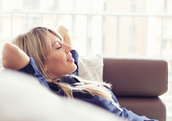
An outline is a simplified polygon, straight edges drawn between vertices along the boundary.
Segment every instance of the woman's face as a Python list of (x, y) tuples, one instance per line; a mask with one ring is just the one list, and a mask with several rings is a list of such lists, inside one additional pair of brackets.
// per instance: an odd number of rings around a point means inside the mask
[(49, 33), (51, 41), (51, 45), (52, 47), (49, 54), (47, 55), (47, 59), (44, 64), (45, 68), (45, 69), (49, 75), (51, 79), (57, 78), (60, 77), (65, 77), (66, 75), (75, 71), (77, 67), (76, 66), (74, 63), (74, 59), (72, 57), (71, 52), (70, 54), (71, 48), (72, 47), (62, 42), (58, 37), (51, 33)]

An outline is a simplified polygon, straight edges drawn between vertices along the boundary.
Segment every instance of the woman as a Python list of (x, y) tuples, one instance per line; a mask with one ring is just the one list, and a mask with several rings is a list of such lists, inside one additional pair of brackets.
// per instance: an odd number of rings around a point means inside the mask
[(70, 98), (76, 98), (93, 104), (103, 108), (121, 117), (134, 121), (156, 121), (143, 116), (139, 116), (128, 110), (120, 106), (115, 96), (109, 89), (110, 85), (106, 83), (100, 83), (81, 79), (77, 76), (78, 70), (77, 71), (78, 61), (78, 55), (76, 51), (71, 49), (71, 43), (69, 35), (67, 29), (61, 26), (57, 29), (58, 32), (52, 30), (44, 27), (37, 27), (32, 29), (28, 32), (24, 34), (20, 35), (15, 39), (14, 38), (13, 44), (7, 43), (4, 45), (3, 52), (3, 66), (10, 69), (17, 70), (30, 74), (38, 78), (41, 83), (50, 90), (57, 94), (57, 95), (66, 96)]

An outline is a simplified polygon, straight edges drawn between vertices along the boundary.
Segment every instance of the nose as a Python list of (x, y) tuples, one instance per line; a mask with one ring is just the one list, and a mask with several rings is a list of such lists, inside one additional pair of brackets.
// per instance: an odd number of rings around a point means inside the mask
[(64, 49), (65, 47), (65, 52), (68, 53), (71, 51), (72, 47), (70, 45), (63, 43)]

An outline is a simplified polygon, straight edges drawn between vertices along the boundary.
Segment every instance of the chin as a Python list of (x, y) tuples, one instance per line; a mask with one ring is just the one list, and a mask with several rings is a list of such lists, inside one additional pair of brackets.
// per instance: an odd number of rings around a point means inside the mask
[(75, 71), (77, 69), (76, 64), (71, 71), (71, 73)]

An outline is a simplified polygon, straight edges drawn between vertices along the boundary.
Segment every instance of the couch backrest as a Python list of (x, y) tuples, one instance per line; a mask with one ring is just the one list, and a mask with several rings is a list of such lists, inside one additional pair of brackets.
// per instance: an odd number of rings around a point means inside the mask
[(158, 96), (163, 94), (167, 91), (168, 85), (168, 66), (167, 62), (163, 60), (143, 59), (136, 59), (116, 58), (112, 58), (104, 57), (104, 61), (103, 78), (104, 81), (109, 82), (113, 85), (112, 90), (117, 96)]

